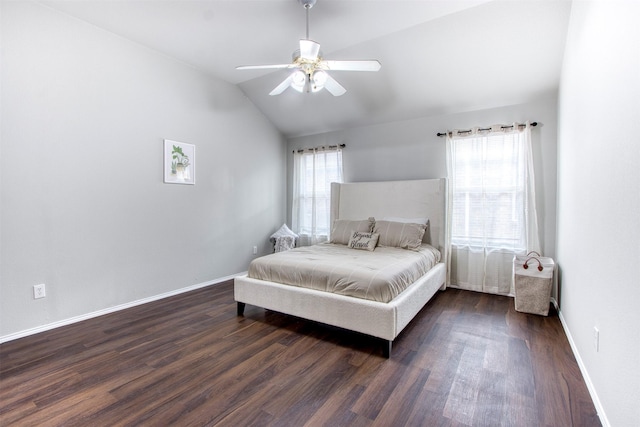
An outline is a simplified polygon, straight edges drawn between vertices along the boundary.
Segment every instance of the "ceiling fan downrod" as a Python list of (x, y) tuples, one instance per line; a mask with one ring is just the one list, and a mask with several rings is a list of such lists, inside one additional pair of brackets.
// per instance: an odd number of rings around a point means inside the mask
[(306, 16), (306, 38), (308, 41), (309, 37), (309, 10), (315, 5), (317, 0), (298, 0), (299, 3), (305, 8)]

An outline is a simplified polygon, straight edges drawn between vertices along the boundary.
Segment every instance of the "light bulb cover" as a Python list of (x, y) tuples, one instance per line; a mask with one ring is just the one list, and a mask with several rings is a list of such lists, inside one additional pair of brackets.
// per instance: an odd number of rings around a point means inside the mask
[(296, 91), (301, 92), (303, 91), (307, 78), (307, 76), (305, 72), (301, 70), (296, 70), (298, 71), (293, 72), (291, 76), (291, 87), (295, 89)]
[(317, 92), (323, 89), (326, 82), (327, 82), (328, 76), (326, 72), (322, 70), (317, 70), (313, 73), (312, 77), (313, 85), (312, 90), (313, 92)]
[(313, 73), (313, 80), (315, 85), (318, 86), (323, 87), (327, 80), (327, 73), (322, 70), (318, 70)]

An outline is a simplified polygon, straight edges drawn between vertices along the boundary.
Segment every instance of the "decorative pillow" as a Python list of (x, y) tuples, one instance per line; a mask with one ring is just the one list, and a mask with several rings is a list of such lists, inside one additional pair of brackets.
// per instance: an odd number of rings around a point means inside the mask
[(372, 251), (375, 249), (377, 243), (379, 238), (379, 234), (371, 232), (366, 232), (352, 231), (351, 236), (348, 243), (348, 247), (354, 249), (358, 249)]
[(414, 250), (420, 247), (426, 228), (426, 224), (406, 223), (387, 221), (377, 221), (375, 224), (374, 232), (380, 234), (378, 244), (381, 246), (388, 246)]
[(343, 244), (347, 245), (353, 231), (366, 232), (372, 232), (375, 221), (372, 217), (365, 220), (344, 220), (338, 219), (334, 220), (333, 226), (331, 230), (331, 236), (330, 243)]

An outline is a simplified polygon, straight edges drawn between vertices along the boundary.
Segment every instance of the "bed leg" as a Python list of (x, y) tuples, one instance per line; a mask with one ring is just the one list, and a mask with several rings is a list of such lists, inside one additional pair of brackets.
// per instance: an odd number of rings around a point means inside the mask
[(239, 316), (243, 316), (245, 307), (246, 304), (242, 302), (237, 302), (237, 315)]
[(390, 358), (392, 347), (392, 345), (393, 341), (388, 340), (384, 340), (383, 343), (383, 356), (388, 359), (389, 358)]

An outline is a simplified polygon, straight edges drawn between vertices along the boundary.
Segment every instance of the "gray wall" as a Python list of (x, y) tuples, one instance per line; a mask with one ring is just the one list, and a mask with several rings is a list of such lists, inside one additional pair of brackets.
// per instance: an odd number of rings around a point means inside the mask
[[(640, 114), (640, 2), (597, 2), (574, 2), (566, 47), (559, 101), (558, 168), (558, 262), (560, 270), (560, 301), (562, 317), (570, 333), (569, 337), (587, 376), (588, 384), (598, 397), (600, 415), (612, 426), (638, 425), (640, 418), (640, 284), (637, 268), (640, 264), (640, 145), (635, 127)], [(599, 351), (594, 344), (594, 327), (599, 328)]]
[[(268, 236), (285, 221), (285, 140), (238, 89), (179, 62), (43, 6), (29, 2), (2, 2), (1, 187), (0, 338), (131, 302), (207, 283), (247, 270), (254, 244), (262, 255), (269, 250)], [(196, 186), (163, 184), (163, 139), (167, 138), (196, 145)], [(47, 286), (47, 298), (33, 300), (32, 285), (41, 283)]]
[(288, 204), (288, 222), (291, 223), (292, 165), (292, 151), (301, 148), (345, 143), (346, 147), (343, 153), (344, 179), (348, 182), (421, 179), (447, 177), (445, 139), (435, 134), (451, 129), (463, 129), (500, 123), (508, 124), (513, 122), (536, 121), (540, 124), (532, 132), (537, 187), (536, 191), (539, 226), (541, 230), (541, 242), (545, 255), (554, 257), (555, 253), (556, 205), (556, 162), (557, 98), (553, 95), (527, 104), (440, 116), (435, 116), (295, 138), (288, 141), (287, 157), (288, 171), (287, 184)]

